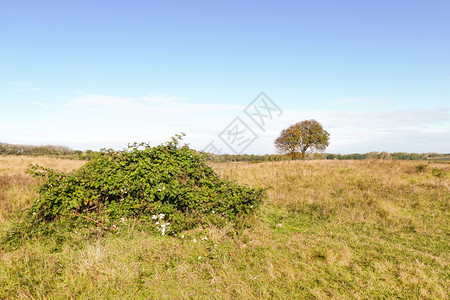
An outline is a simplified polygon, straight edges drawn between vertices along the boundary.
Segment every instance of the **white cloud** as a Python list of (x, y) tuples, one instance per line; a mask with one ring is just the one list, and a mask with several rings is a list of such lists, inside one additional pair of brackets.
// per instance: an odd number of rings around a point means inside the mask
[(338, 152), (345, 153), (379, 151), (385, 150), (391, 152), (401, 151), (410, 152), (450, 152), (450, 107), (415, 110), (401, 110), (370, 112), (332, 111), (285, 111), (285, 115), (278, 127), (279, 131), (294, 123), (306, 119), (315, 119), (321, 123), (326, 130), (330, 132), (331, 143), (328, 152)]
[(331, 100), (330, 103), (333, 106), (350, 106), (348, 105), (357, 106), (361, 106), (372, 107), (381, 106), (385, 105), (390, 104), (391, 101), (386, 99), (376, 98), (341, 98), (343, 99)]
[(36, 91), (43, 90), (42, 88), (34, 86), (37, 85), (33, 82), (25, 82), (8, 81), (6, 84), (18, 87), (21, 87), (14, 90), (17, 91)]
[[(186, 142), (192, 143), (201, 148), (208, 138), (207, 136), (216, 136), (237, 114), (243, 110), (246, 106), (208, 103), (195, 103), (189, 100), (174, 96), (159, 94), (151, 94), (147, 96), (130, 98), (112, 96), (108, 95), (91, 94), (91, 95), (74, 96), (69, 98), (65, 97), (66, 101), (64, 105), (58, 108), (60, 112), (56, 115), (52, 110), (44, 119), (48, 123), (48, 134), (58, 140), (63, 140), (66, 145), (73, 145), (74, 141), (81, 145), (92, 145), (91, 148), (110, 147), (123, 148), (130, 142), (150, 141), (155, 144), (167, 141), (170, 137), (177, 133), (183, 132), (187, 133)], [(54, 128), (55, 123), (62, 124), (55, 133)]]
[(44, 107), (48, 106), (52, 106), (52, 104), (45, 103), (40, 101), (30, 101), (29, 103), (36, 106)]
[(94, 112), (100, 115), (113, 117), (117, 120), (131, 119), (138, 120), (150, 120), (158, 122), (171, 121), (181, 121), (196, 117), (206, 118), (210, 115), (221, 113), (237, 111), (243, 109), (243, 106), (222, 104), (198, 104), (179, 97), (160, 94), (152, 94), (148, 96), (132, 98), (128, 98), (93, 94), (95, 95), (86, 95), (70, 99), (67, 103), (66, 107), (70, 110), (76, 112)]
[(33, 82), (23, 82), (11, 81), (7, 81), (9, 82), (5, 82), (9, 85), (20, 86), (28, 86), (36, 84)]
[(37, 87), (31, 87), (29, 88), (17, 89), (14, 91), (39, 91), (44, 89)]
[[(345, 109), (333, 110), (284, 110), (283, 115), (268, 122), (264, 132), (253, 123), (243, 112), (246, 105), (232, 105), (216, 103), (195, 103), (191, 100), (173, 96), (154, 94), (141, 97), (130, 98), (91, 94), (93, 95), (74, 95), (62, 104), (47, 105), (43, 102), (34, 101), (33, 114), (27, 118), (27, 123), (21, 122), (4, 110), (0, 119), (12, 129), (2, 133), (1, 140), (22, 143), (43, 143), (60, 144), (83, 149), (97, 149), (104, 147), (124, 148), (130, 142), (151, 141), (152, 145), (167, 141), (174, 134), (183, 132), (187, 134), (185, 141), (198, 150), (204, 149), (209, 142), (214, 141), (220, 142), (218, 136), (237, 115), (260, 137), (252, 143), (245, 152), (259, 154), (274, 153), (273, 141), (282, 130), (295, 123), (307, 119), (317, 119), (331, 135), (330, 147), (326, 151), (332, 153), (362, 153), (374, 151), (405, 152), (450, 152), (450, 107), (376, 111), (350, 111)], [(222, 145), (224, 152), (233, 153), (226, 146)]]

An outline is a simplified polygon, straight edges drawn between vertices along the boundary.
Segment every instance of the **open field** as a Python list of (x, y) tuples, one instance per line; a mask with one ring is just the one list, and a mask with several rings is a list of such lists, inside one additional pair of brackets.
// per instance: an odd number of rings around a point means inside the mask
[[(277, 299), (370, 298), (449, 299), (450, 278), (450, 164), (387, 160), (329, 161), (292, 161), (265, 163), (225, 163), (211, 165), (221, 177), (255, 187), (269, 187), (268, 198), (253, 220), (253, 226), (236, 232), (233, 228), (219, 229), (197, 229), (185, 233), (184, 238), (158, 236), (133, 229), (115, 235), (108, 234), (94, 238), (87, 238), (74, 232), (69, 242), (62, 244), (56, 239), (39, 239), (28, 242), (15, 251), (0, 250), (0, 298), (26, 298), (31, 299), (52, 298), (143, 298), (189, 298), (232, 299), (273, 298)], [(0, 160), (0, 235), (4, 235), (12, 223), (36, 196), (37, 180), (24, 173), (31, 162), (67, 172), (81, 166), (85, 162), (37, 157), (23, 157), (3, 156)]]

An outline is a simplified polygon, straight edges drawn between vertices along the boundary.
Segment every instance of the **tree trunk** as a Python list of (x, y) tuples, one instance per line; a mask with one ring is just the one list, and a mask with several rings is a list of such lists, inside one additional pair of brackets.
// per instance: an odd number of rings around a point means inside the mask
[(309, 147), (310, 146), (306, 146), (302, 148), (301, 152), (302, 160), (306, 159), (305, 158), (305, 154), (307, 150)]
[(291, 160), (294, 160), (295, 156), (295, 150), (294, 150), (290, 152)]

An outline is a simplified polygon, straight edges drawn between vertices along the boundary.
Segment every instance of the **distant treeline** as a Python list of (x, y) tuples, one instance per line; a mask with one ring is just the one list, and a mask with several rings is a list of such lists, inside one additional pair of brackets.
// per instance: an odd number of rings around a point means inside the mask
[[(98, 152), (90, 150), (80, 151), (82, 150), (74, 150), (68, 147), (64, 146), (44, 145), (40, 146), (30, 145), (16, 145), (4, 143), (0, 143), (0, 155), (19, 155), (42, 156), (56, 156), (73, 159), (88, 160), (92, 159)], [(311, 160), (318, 159), (341, 160), (385, 159), (406, 160), (427, 160), (450, 161), (450, 153), (446, 154), (432, 153), (413, 153), (397, 152), (393, 153), (383, 152), (369, 152), (371, 153), (361, 154), (357, 153), (353, 154), (336, 154), (318, 153), (310, 154), (304, 159)], [(268, 154), (264, 155), (244, 154), (224, 154), (218, 155), (207, 153), (206, 156), (208, 161), (215, 162), (254, 162), (275, 161), (292, 160), (291, 156), (284, 154)], [(301, 159), (299, 156), (293, 159)]]
[(85, 159), (87, 160), (91, 159), (95, 152), (90, 150), (85, 151), (75, 150), (65, 146), (45, 145), (35, 146), (37, 145), (17, 145), (4, 143), (0, 143), (0, 155), (18, 155), (41, 156), (58, 156), (66, 158), (75, 159)]
[(406, 160), (439, 160), (450, 161), (450, 154), (428, 153), (416, 153), (396, 152), (392, 153), (384, 152), (369, 152), (371, 153), (361, 154), (356, 153), (354, 154), (348, 154), (344, 155), (338, 154), (322, 154), (328, 159), (348, 160), (349, 159), (353, 160), (372, 159), (383, 159)]
[[(332, 160), (352, 160), (375, 159), (411, 160), (427, 160), (450, 161), (450, 154), (428, 153), (413, 153), (397, 152), (393, 153), (383, 152), (369, 152), (371, 153), (361, 154), (357, 153), (353, 154), (336, 154), (318, 153), (310, 154), (304, 159), (309, 160), (325, 159)], [(246, 154), (240, 154), (236, 155), (226, 154), (218, 155), (212, 154), (208, 154), (207, 159), (213, 162), (237, 162), (241, 161), (252, 162), (275, 161), (291, 160), (292, 156), (281, 154), (252, 155)], [(293, 159), (301, 159), (300, 157)]]

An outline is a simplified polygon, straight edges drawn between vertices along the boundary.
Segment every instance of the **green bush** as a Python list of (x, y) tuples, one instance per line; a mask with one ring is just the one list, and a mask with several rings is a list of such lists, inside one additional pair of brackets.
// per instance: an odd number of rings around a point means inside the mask
[(42, 182), (39, 188), (39, 198), (35, 200), (28, 212), (24, 216), (23, 221), (7, 234), (6, 241), (21, 240), (27, 237), (58, 232), (65, 228), (69, 231), (81, 226), (85, 228), (92, 226), (115, 232), (127, 224), (127, 220), (134, 220), (158, 230), (163, 234), (175, 234), (194, 227), (214, 225), (220, 227), (231, 222), (235, 223), (253, 212), (266, 195), (264, 190), (240, 186), (232, 182), (221, 180), (205, 162), (204, 155), (191, 149), (186, 145), (180, 146), (181, 135), (177, 135), (169, 142), (152, 148), (147, 144), (133, 144), (123, 151), (103, 150), (92, 160), (71, 174), (61, 173), (35, 165), (30, 168), (30, 173), (41, 178)]
[(432, 171), (432, 175), (439, 178), (444, 177), (445, 173), (441, 170), (443, 169), (437, 168), (433, 168)]
[(415, 168), (417, 173), (420, 173), (425, 171), (427, 167), (427, 165), (425, 164), (418, 164), (420, 165), (416, 165)]

